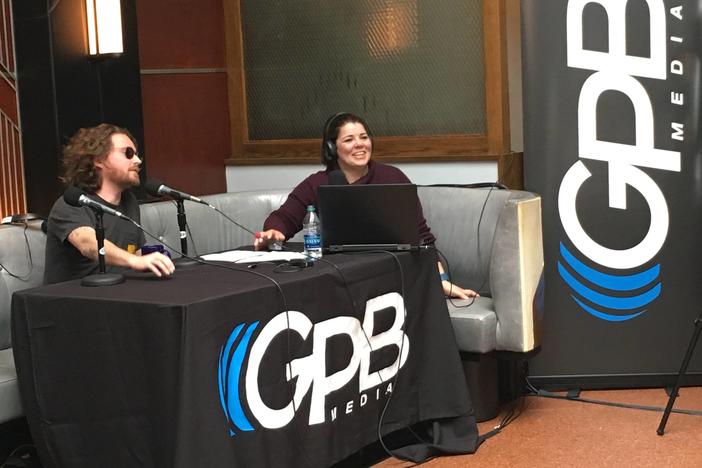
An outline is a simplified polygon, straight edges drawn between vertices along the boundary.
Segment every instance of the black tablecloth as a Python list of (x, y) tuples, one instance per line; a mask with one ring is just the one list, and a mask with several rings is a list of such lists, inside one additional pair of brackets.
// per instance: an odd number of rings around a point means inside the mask
[[(409, 448), (415, 457), (433, 456), (437, 445), (449, 451), (475, 451), (477, 435), (469, 397), (437, 273), (434, 252), (402, 253), (395, 258), (383, 253), (327, 256), (314, 267), (286, 273), (268, 264), (236, 271), (209, 265), (178, 270), (173, 279), (159, 280), (137, 275), (121, 285), (99, 288), (82, 287), (74, 281), (16, 293), (13, 299), (13, 343), (25, 410), (43, 461), (49, 466), (151, 466), (174, 467), (325, 466), (340, 460), (377, 439), (379, 430), (383, 435), (421, 421), (440, 421), (450, 432), (436, 431), (437, 424), (429, 424), (429, 447)], [(398, 374), (397, 365), (400, 348), (406, 357)], [(275, 279), (282, 289), (261, 275)], [(401, 311), (403, 293), (406, 316)]]

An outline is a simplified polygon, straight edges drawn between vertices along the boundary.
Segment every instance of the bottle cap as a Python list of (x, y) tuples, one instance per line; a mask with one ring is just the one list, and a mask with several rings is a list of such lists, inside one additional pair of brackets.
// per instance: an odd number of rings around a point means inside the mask
[(315, 206), (313, 205), (308, 205), (307, 207), (307, 211), (309, 212), (313, 212), (316, 211)]

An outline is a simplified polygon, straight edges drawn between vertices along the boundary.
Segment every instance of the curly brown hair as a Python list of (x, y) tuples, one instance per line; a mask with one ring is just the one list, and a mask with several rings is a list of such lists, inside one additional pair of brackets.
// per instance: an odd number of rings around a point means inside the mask
[(136, 147), (136, 140), (127, 129), (111, 124), (103, 123), (94, 127), (80, 129), (72, 136), (63, 150), (63, 176), (59, 179), (67, 185), (74, 185), (90, 193), (95, 193), (101, 187), (101, 180), (99, 174), (94, 165), (95, 161), (103, 161), (112, 149), (111, 135), (116, 134), (123, 134), (129, 137)]

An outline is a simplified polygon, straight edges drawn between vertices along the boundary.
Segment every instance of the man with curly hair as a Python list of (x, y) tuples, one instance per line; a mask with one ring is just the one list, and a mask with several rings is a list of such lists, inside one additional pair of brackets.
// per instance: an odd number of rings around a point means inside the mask
[[(117, 126), (104, 123), (92, 128), (82, 128), (70, 139), (63, 152), (63, 183), (78, 187), (96, 201), (123, 213), (139, 223), (140, 213), (137, 199), (130, 189), (140, 183), (139, 174), (142, 162), (133, 137), (127, 130)], [(97, 272), (99, 267), (95, 227), (95, 214), (91, 208), (70, 206), (60, 197), (53, 206), (47, 222), (47, 239), (44, 283), (53, 283), (80, 278)], [(106, 215), (103, 220), (105, 235), (105, 260), (109, 268), (128, 268), (138, 271), (150, 271), (158, 277), (171, 275), (175, 268), (170, 258), (158, 252), (142, 256), (140, 250), (145, 242), (144, 233), (127, 220)]]

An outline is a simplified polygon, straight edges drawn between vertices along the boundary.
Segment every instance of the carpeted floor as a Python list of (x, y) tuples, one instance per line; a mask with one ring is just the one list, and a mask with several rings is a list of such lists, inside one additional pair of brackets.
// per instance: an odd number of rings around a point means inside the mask
[[(562, 467), (624, 467), (629, 468), (666, 467), (683, 468), (702, 467), (702, 415), (671, 414), (664, 437), (655, 434), (663, 413), (541, 397), (523, 397), (520, 415), (500, 433), (488, 440), (472, 455), (439, 458), (422, 465), (429, 468), (470, 467), (482, 468), (509, 467), (541, 468)], [(662, 389), (586, 391), (579, 396), (585, 399), (649, 406), (664, 407), (669, 399)], [(675, 405), (676, 410), (686, 409), (702, 412), (702, 387), (682, 388)], [(5, 466), (37, 467), (35, 454), (21, 452)], [(374, 468), (399, 468), (413, 465), (394, 459), (385, 459)], [(481, 434), (489, 431), (502, 419), (502, 415), (494, 420), (479, 424)], [(359, 466), (351, 460), (347, 466)]]
[[(539, 397), (525, 397), (522, 414), (496, 436), (488, 440), (472, 455), (439, 458), (422, 465), (431, 468), (458, 467), (492, 468), (499, 467), (619, 467), (634, 468), (657, 467), (702, 467), (702, 415), (672, 414), (667, 424), (664, 437), (656, 433), (662, 414), (658, 412), (612, 407), (580, 402)], [(581, 398), (640, 405), (664, 407), (669, 399), (663, 389), (641, 389), (634, 390), (583, 391)], [(682, 388), (674, 408), (702, 411), (702, 387)], [(395, 459), (388, 459), (374, 466), (377, 468), (395, 468), (412, 465)], [(481, 434), (489, 431), (501, 418), (479, 424)]]

